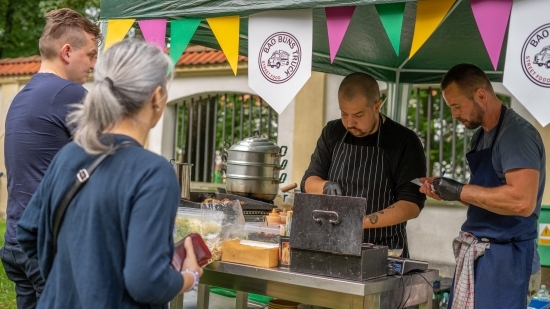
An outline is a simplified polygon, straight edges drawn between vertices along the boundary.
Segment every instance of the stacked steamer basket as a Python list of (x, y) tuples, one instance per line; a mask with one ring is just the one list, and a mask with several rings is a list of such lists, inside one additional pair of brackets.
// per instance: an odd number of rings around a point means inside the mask
[(225, 147), (222, 159), (225, 173), (227, 193), (266, 202), (272, 202), (275, 198), (279, 190), (279, 184), (285, 181), (286, 177), (286, 173), (282, 173), (279, 177), (279, 172), (286, 167), (287, 159), (281, 162), (280, 158), (286, 154), (287, 146), (280, 147), (266, 139), (259, 136), (259, 132), (255, 131), (253, 136), (240, 141), (228, 149)]

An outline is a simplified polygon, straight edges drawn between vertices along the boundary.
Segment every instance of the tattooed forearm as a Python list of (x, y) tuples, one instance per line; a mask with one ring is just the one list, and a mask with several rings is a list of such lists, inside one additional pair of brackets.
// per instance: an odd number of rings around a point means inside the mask
[(374, 225), (375, 224), (378, 222), (378, 215), (375, 213), (368, 215), (367, 217), (371, 223), (372, 224)]
[(384, 211), (382, 210), (381, 210), (376, 213), (383, 214), (384, 214)]

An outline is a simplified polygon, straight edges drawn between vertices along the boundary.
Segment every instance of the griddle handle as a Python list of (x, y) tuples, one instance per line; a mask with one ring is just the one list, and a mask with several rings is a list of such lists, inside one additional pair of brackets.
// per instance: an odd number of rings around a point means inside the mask
[(317, 216), (316, 218), (316, 214), (324, 214), (334, 216), (337, 218), (335, 219), (329, 219), (329, 223), (333, 224), (334, 225), (338, 224), (340, 222), (338, 213), (334, 211), (315, 210), (312, 211), (312, 216), (315, 222), (322, 223), (322, 219)]

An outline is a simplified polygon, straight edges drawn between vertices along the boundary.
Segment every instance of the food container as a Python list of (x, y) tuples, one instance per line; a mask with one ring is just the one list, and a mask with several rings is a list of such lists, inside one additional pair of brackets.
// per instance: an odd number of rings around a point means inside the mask
[(401, 248), (398, 248), (394, 249), (388, 249), (388, 256), (391, 257), (400, 257), (402, 255), (403, 249)]
[(174, 243), (182, 239), (190, 233), (198, 233), (206, 240), (219, 236), (224, 216), (223, 212), (203, 209), (198, 209), (183, 207), (179, 207), (175, 220), (174, 233)]
[(279, 249), (279, 267), (289, 267), (290, 265), (290, 258), (291, 254), (290, 243), (290, 237), (288, 236), (280, 236)]
[(278, 226), (266, 226), (262, 223), (254, 222), (245, 223), (244, 230), (245, 234), (247, 234), (247, 239), (250, 240), (265, 242), (278, 244), (279, 242), (280, 230)]
[(281, 212), (279, 214), (280, 219), (280, 223), (284, 225), (285, 223), (286, 225), (287, 219), (287, 212), (285, 211)]
[(281, 223), (281, 219), (279, 213), (276, 212), (278, 211), (274, 208), (271, 213), (270, 212), (268, 216), (266, 216), (266, 221), (268, 226), (279, 226)]
[(222, 253), (221, 260), (223, 261), (269, 268), (278, 266), (279, 246), (278, 244), (273, 244), (269, 243), (245, 240), (237, 240), (224, 241), (222, 244)]

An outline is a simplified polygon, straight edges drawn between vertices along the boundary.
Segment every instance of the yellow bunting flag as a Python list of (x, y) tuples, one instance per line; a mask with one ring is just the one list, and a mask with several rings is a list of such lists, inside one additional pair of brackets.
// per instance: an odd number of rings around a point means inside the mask
[(417, 1), (417, 9), (415, 26), (411, 50), (409, 56), (409, 60), (415, 54), (428, 39), (436, 29), (454, 4), (455, 0), (425, 0), (421, 1)]
[(206, 18), (206, 19), (216, 38), (230, 65), (235, 75), (237, 74), (237, 70), (239, 47), (239, 26), (240, 20), (239, 16), (225, 16), (227, 17)]
[(123, 40), (129, 30), (134, 23), (135, 19), (119, 19), (117, 20), (108, 20), (107, 33), (105, 37), (105, 45), (103, 51), (107, 50), (110, 47), (116, 43)]

